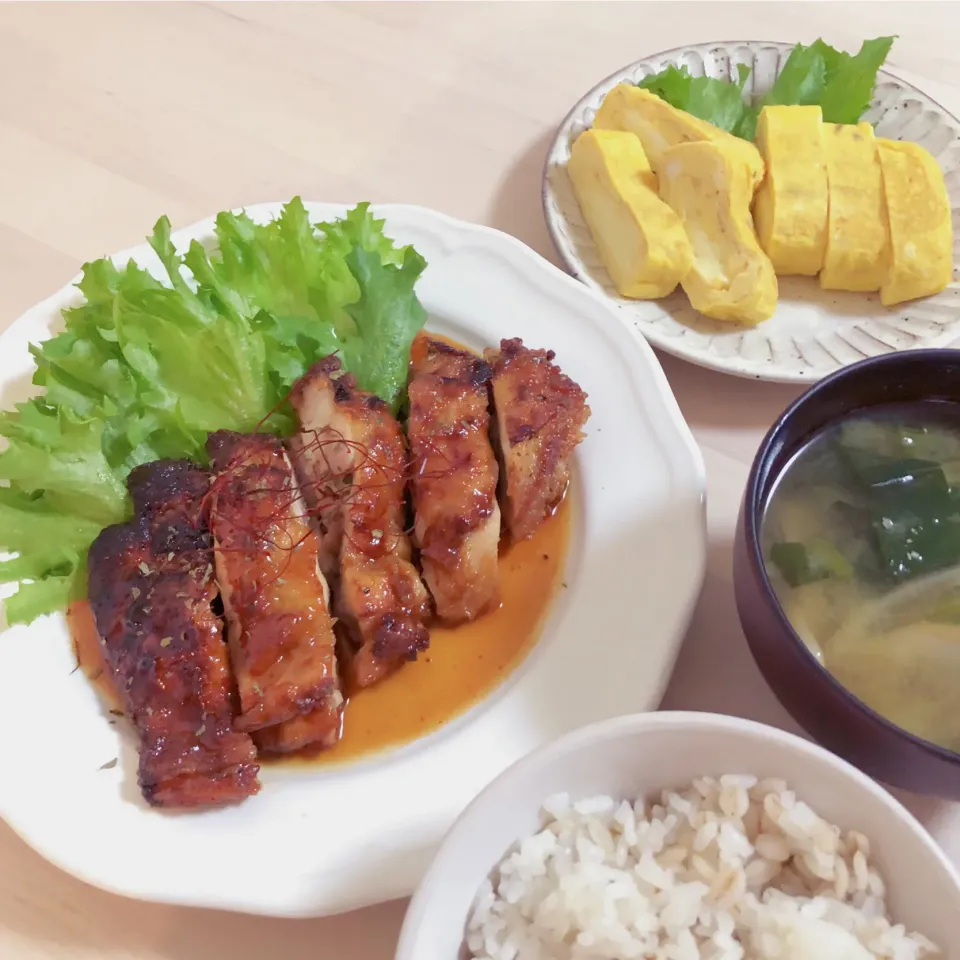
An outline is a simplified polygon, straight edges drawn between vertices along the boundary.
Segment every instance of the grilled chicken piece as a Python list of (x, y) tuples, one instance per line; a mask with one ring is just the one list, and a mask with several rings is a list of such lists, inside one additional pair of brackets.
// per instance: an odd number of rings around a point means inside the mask
[(227, 637), (239, 689), (241, 710), (236, 722), (238, 729), (257, 731), (256, 741), (262, 749), (287, 751), (312, 743), (331, 745), (339, 739), (343, 698), (338, 683), (334, 633), (327, 584), (318, 567), (317, 538), (312, 532), (294, 472), (281, 441), (274, 437), (219, 431), (208, 436), (207, 447), (218, 474), (212, 488), (211, 516), (216, 570), (228, 626)]
[(499, 586), (498, 552), (501, 520), (497, 497), (498, 465), (489, 437), (489, 392), (490, 366), (477, 356), (454, 348), (438, 340), (423, 336), (415, 342), (409, 393), (408, 435), (412, 457), (412, 482), (415, 519), (414, 537), (419, 549), (423, 574), (440, 618), (453, 623), (474, 619), (497, 601)]
[(341, 366), (334, 356), (316, 363), (294, 386), (290, 400), (299, 416), (302, 432), (291, 447), (307, 495), (320, 504), (319, 521), (329, 550), (339, 554), (339, 574), (335, 591), (335, 611), (349, 632), (351, 685), (362, 688), (371, 685), (428, 647), (429, 637), (425, 622), (429, 612), (429, 597), (411, 560), (411, 545), (404, 528), (407, 451), (400, 426), (382, 399), (359, 389), (353, 375), (337, 376)]
[(290, 753), (310, 746), (327, 748), (334, 746), (339, 740), (342, 733), (342, 719), (344, 699), (338, 687), (312, 711), (276, 725), (255, 731), (253, 737), (258, 749), (265, 753)]
[(234, 690), (220, 618), (211, 610), (218, 591), (213, 578), (213, 549), (204, 502), (210, 482), (209, 473), (186, 461), (160, 461), (136, 468), (128, 478), (136, 515), (131, 522), (104, 528), (89, 550), (89, 598), (107, 661), (128, 718), (133, 722), (140, 736), (139, 783), (145, 799), (154, 806), (197, 807), (230, 803), (258, 792), (255, 746), (249, 736), (234, 729)]
[[(301, 423), (302, 430), (288, 439), (287, 443), (298, 481), (319, 541), (319, 561), (321, 570), (331, 585), (336, 585), (340, 574), (340, 558), (344, 526), (343, 500), (349, 495), (355, 460), (355, 449), (330, 429), (306, 430)], [(328, 370), (334, 374), (341, 368), (339, 362), (334, 356), (318, 362), (298, 383), (306, 383), (309, 377), (319, 377)], [(296, 384), (290, 401), (300, 395)]]
[(514, 541), (529, 538), (560, 501), (569, 481), (568, 459), (584, 435), (582, 429), (590, 413), (585, 393), (553, 363), (554, 351), (527, 349), (519, 338), (501, 340), (500, 351), (489, 349), (483, 355), (493, 368), (492, 391), (496, 417), (495, 433), (502, 462), (501, 501), (507, 527)]

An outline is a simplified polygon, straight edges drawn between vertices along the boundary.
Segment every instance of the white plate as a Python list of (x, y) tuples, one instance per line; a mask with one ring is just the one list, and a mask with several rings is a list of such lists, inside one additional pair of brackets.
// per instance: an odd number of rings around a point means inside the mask
[[(572, 191), (566, 169), (571, 144), (591, 123), (606, 93), (620, 82), (636, 82), (671, 65), (686, 66), (692, 75), (731, 79), (740, 63), (752, 68), (746, 93), (761, 95), (770, 89), (792, 46), (786, 43), (722, 42), (679, 48), (638, 61), (605, 79), (581, 99), (563, 122), (548, 155), (544, 174), (543, 203), (547, 224), (561, 257), (573, 274), (609, 299), (627, 323), (639, 329), (653, 345), (692, 363), (740, 376), (782, 382), (812, 382), (839, 368), (865, 358), (898, 350), (950, 346), (960, 335), (960, 284), (956, 279), (939, 295), (892, 308), (882, 307), (877, 295), (821, 291), (815, 278), (780, 278), (780, 299), (774, 317), (752, 329), (710, 320), (693, 311), (681, 289), (659, 301), (630, 301), (618, 296), (601, 262)], [(955, 266), (960, 260), (960, 121), (915, 87), (881, 70), (871, 107), (863, 119), (875, 123), (878, 136), (920, 143), (937, 158), (944, 172), (953, 213)]]
[[(412, 206), (376, 207), (392, 238), (415, 245), (430, 263), (417, 287), (433, 328), (480, 348), (509, 335), (556, 351), (557, 362), (588, 392), (592, 415), (575, 463), (577, 513), (563, 590), (535, 649), (498, 691), (444, 731), (380, 759), (336, 770), (265, 768), (261, 793), (233, 808), (197, 814), (170, 814), (148, 809), (136, 788), (136, 750), (132, 733), (108, 724), (93, 690), (75, 665), (65, 620), (58, 615), (0, 634), (0, 816), (43, 856), (93, 885), (141, 899), (285, 916), (333, 913), (408, 894), (415, 887), (445, 831), (474, 794), (527, 751), (587, 722), (658, 706), (701, 585), (705, 565), (704, 470), (700, 456), (650, 347), (618, 321), (608, 304), (509, 236)], [(56, 330), (62, 308), (78, 299), (69, 286), (27, 313), (0, 340), (0, 401), (7, 407), (28, 380), (32, 366), (26, 347)], [(173, 235), (177, 246), (212, 238), (212, 218)], [(341, 205), (306, 204), (313, 220), (329, 220), (346, 212)], [(157, 265), (147, 245), (114, 257)], [(247, 208), (258, 221), (277, 215), (279, 203)], [(109, 770), (100, 767), (118, 755), (121, 761)]]

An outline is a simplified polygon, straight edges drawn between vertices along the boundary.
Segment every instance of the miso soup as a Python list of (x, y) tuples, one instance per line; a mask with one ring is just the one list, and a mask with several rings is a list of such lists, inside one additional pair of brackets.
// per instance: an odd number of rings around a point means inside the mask
[(932, 403), (879, 408), (844, 420), (815, 436), (788, 464), (770, 497), (760, 533), (765, 564), (779, 602), (794, 628), (824, 667), (863, 702), (908, 732), (960, 753), (960, 405)]

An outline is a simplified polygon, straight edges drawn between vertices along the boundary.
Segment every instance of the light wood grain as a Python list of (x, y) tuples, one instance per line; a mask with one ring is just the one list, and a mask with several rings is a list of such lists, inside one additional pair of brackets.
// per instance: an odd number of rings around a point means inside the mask
[[(960, 4), (952, 3), (674, 3), (0, 4), (0, 328), (71, 278), (85, 260), (138, 243), (162, 212), (180, 226), (224, 208), (299, 195), (314, 200), (410, 202), (510, 231), (554, 261), (539, 206), (540, 173), (550, 134), (581, 93), (625, 63), (673, 46), (717, 39), (814, 40), (818, 35), (848, 49), (870, 34), (897, 33), (892, 66), (960, 114)], [(0, 957), (4, 960), (220, 960), (256, 960), (269, 955), (291, 960), (389, 960), (405, 906), (398, 902), (327, 921), (277, 921), (133, 903), (87, 887), (45, 863), (0, 823)], [(797, 390), (726, 378), (663, 357), (665, 369), (706, 457), (709, 481), (710, 566), (706, 585), (665, 705), (736, 713), (794, 728), (757, 673), (739, 630), (731, 592), (730, 541), (746, 471), (761, 435)], [(960, 806), (905, 798), (954, 858), (960, 863)]]

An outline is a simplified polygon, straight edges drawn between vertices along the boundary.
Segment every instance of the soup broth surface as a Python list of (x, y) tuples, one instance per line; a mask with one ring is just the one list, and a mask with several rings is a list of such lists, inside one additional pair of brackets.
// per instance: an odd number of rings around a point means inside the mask
[(795, 629), (824, 667), (863, 702), (902, 728), (936, 744), (960, 752), (960, 404), (932, 403), (884, 407), (840, 421), (815, 436), (788, 464), (771, 495), (760, 532), (765, 565), (782, 608)]

